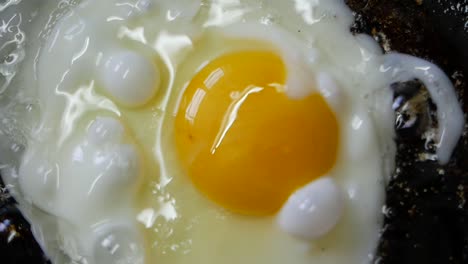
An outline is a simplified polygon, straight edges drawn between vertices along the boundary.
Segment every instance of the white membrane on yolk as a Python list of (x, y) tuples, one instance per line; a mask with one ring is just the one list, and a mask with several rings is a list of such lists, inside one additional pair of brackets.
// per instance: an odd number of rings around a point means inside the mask
[[(317, 52), (316, 50), (307, 46), (293, 35), (288, 32), (281, 29), (257, 23), (240, 23), (222, 29), (220, 33), (229, 37), (236, 38), (260, 40), (269, 43), (274, 51), (281, 55), (286, 67), (287, 73), (287, 78), (285, 86), (285, 91), (288, 96), (293, 99), (297, 99), (302, 98), (316, 91), (315, 87), (313, 71), (311, 65), (315, 63)], [(267, 47), (261, 47), (264, 49)]]

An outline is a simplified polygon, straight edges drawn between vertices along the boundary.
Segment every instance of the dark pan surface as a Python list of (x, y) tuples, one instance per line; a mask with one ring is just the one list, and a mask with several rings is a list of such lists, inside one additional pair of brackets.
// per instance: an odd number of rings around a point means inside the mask
[[(466, 130), (451, 162), (446, 166), (439, 166), (436, 161), (421, 159), (421, 153), (428, 152), (418, 132), (397, 127), (397, 170), (387, 189), (386, 214), (384, 229), (378, 252), (380, 263), (468, 263), (468, 206), (466, 202), (468, 198), (468, 142)], [(406, 53), (431, 60), (441, 67), (452, 80), (463, 103), (465, 114), (468, 110), (468, 1), (426, 0), (370, 0), (366, 1), (348, 0), (348, 5), (357, 12), (357, 19), (354, 31), (370, 33), (385, 47), (395, 51)], [(419, 83), (409, 83), (402, 91), (408, 91)]]
[[(431, 151), (431, 143), (427, 144), (420, 136), (428, 122), (421, 122), (412, 127), (406, 127), (396, 124), (398, 153), (397, 158), (397, 169), (387, 189), (387, 197), (385, 215), (385, 223), (375, 262), (392, 264), (417, 263), (468, 263), (468, 139), (465, 132), (451, 162), (446, 166), (441, 166), (435, 161), (424, 158), (423, 154)], [(385, 50), (389, 49), (428, 59), (440, 66), (451, 78), (463, 103), (465, 114), (468, 110), (468, 0), (347, 0), (348, 5), (356, 12), (356, 22), (352, 30), (356, 33), (364, 32), (372, 35), (381, 43)], [(41, 264), (47, 262), (43, 254), (31, 235), (28, 224), (15, 207), (14, 201), (4, 190), (4, 186), (0, 178), (0, 263), (9, 264), (18, 263)], [(435, 107), (424, 96), (424, 89), (417, 81), (405, 84), (395, 84), (396, 95), (403, 95), (411, 102), (422, 104), (431, 116)], [(407, 116), (409, 114), (397, 110), (397, 115)], [(422, 94), (424, 100), (414, 100)]]

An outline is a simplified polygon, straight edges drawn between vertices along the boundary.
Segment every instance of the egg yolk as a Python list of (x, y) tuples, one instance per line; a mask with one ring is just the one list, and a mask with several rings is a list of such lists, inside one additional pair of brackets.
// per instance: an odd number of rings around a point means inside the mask
[(285, 94), (287, 76), (285, 66), (281, 58), (273, 52), (261, 51), (241, 51), (224, 55), (212, 61), (193, 78), (186, 88), (181, 99), (175, 121), (175, 143), (181, 164), (197, 188), (213, 201), (234, 212), (251, 215), (266, 215), (275, 213), (295, 190), (328, 172), (335, 163), (338, 141), (338, 124), (335, 116), (322, 96), (317, 92), (301, 99), (291, 99)]

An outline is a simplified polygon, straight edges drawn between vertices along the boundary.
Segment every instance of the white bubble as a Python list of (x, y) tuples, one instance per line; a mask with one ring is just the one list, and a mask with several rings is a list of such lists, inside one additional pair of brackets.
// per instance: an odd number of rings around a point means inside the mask
[(142, 106), (154, 97), (159, 87), (160, 81), (160, 73), (155, 63), (142, 55), (135, 52), (122, 50), (113, 53), (107, 58), (101, 68), (101, 81), (104, 89), (115, 99), (120, 103), (127, 106), (132, 107)]
[(343, 213), (343, 198), (338, 187), (332, 178), (326, 177), (314, 181), (292, 194), (281, 210), (278, 215), (278, 223), (281, 228), (288, 233), (297, 237), (309, 240), (316, 239), (326, 234), (333, 229), (340, 219)]
[(88, 130), (88, 135), (90, 142), (96, 144), (100, 144), (106, 142), (113, 142), (120, 141), (123, 137), (124, 133), (124, 129), (121, 123), (117, 120), (113, 118), (105, 117), (97, 117), (91, 125)]

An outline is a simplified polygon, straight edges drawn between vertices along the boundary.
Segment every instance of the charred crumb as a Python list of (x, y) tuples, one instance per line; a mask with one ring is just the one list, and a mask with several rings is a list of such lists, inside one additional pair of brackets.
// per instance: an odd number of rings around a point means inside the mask
[[(415, 130), (402, 129), (396, 126), (397, 136), (397, 155), (396, 170), (387, 188), (386, 212), (384, 226), (375, 263), (468, 263), (468, 207), (466, 203), (468, 192), (468, 143), (466, 132), (455, 151), (454, 157), (448, 165), (442, 166), (430, 158), (435, 148), (428, 135), (435, 132), (427, 131), (427, 127), (415, 123), (413, 128), (419, 128)], [(405, 53), (431, 60), (440, 66), (450, 76), (459, 96), (463, 100), (464, 112), (468, 110), (468, 100), (465, 90), (467, 86), (467, 56), (465, 47), (468, 43), (468, 34), (463, 33), (463, 26), (468, 18), (467, 13), (460, 13), (449, 12), (451, 17), (444, 16), (447, 5), (452, 6), (458, 1), (409, 1), (397, 0), (393, 1), (375, 0), (365, 1), (367, 5), (362, 5), (362, 1), (347, 0), (348, 5), (356, 12), (356, 21), (352, 28), (352, 33), (367, 33), (372, 35), (386, 51), (391, 50)], [(419, 114), (428, 111), (430, 121), (435, 119), (435, 106), (429, 101), (424, 105), (425, 96), (417, 96), (416, 92), (422, 89), (415, 83), (405, 83), (393, 87), (398, 95), (415, 107), (411, 110)], [(405, 114), (401, 108), (395, 107), (403, 119)], [(426, 133), (420, 133), (426, 128)], [(437, 126), (433, 123), (429, 126)]]
[(361, 13), (353, 12), (355, 19), (352, 25), (351, 24), (351, 29), (350, 29), (353, 34), (358, 34), (366, 32), (370, 32), (369, 26), (367, 22)]

